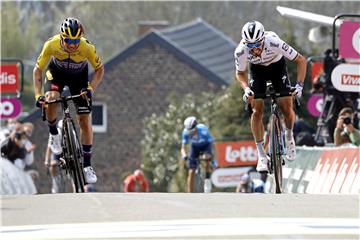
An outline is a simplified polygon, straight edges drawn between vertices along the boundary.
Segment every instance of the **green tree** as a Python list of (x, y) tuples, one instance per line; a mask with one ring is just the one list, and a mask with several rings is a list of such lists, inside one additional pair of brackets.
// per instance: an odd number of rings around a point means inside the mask
[(146, 118), (144, 122), (145, 128), (144, 127), (145, 136), (142, 142), (142, 147), (143, 161), (142, 168), (150, 181), (152, 191), (166, 191), (174, 192), (183, 191), (185, 186), (184, 173), (179, 167), (181, 140), (184, 119), (188, 116), (195, 115), (200, 122), (204, 123), (211, 128), (209, 121), (212, 112), (214, 112), (213, 95), (205, 93), (199, 97), (189, 94), (181, 98), (173, 96), (170, 99), (170, 103), (168, 108), (164, 114), (158, 115), (154, 114), (150, 117)]

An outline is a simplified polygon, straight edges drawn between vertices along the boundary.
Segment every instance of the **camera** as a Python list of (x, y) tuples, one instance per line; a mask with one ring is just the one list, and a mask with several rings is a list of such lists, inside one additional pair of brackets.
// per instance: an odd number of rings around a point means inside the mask
[(345, 119), (344, 117), (343, 123), (346, 125), (351, 124), (351, 118), (350, 117), (346, 117)]
[(15, 138), (19, 140), (23, 138), (25, 135), (26, 137), (25, 132), (19, 131), (21, 132), (16, 132), (15, 134)]

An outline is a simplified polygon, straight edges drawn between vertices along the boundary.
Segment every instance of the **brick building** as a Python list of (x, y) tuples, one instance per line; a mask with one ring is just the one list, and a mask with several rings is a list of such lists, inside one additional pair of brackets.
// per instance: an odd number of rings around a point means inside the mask
[[(100, 191), (119, 191), (121, 187), (121, 176), (124, 171), (131, 171), (140, 166), (141, 160), (140, 142), (143, 136), (143, 119), (153, 113), (161, 113), (168, 107), (167, 97), (173, 93), (181, 95), (206, 91), (217, 91), (226, 86), (232, 81), (234, 73), (233, 53), (236, 43), (202, 19), (197, 19), (191, 22), (174, 27), (152, 30), (140, 36), (135, 42), (105, 63), (105, 75), (102, 83), (95, 94), (93, 120), (95, 124), (94, 131), (93, 163), (99, 179), (96, 188)], [(36, 126), (36, 135), (33, 140), (39, 146), (36, 152), (36, 166), (41, 174), (39, 192), (49, 192), (50, 180), (43, 168), (44, 153), (48, 136), (47, 127), (40, 119), (38, 111), (28, 117), (26, 121), (32, 121)]]

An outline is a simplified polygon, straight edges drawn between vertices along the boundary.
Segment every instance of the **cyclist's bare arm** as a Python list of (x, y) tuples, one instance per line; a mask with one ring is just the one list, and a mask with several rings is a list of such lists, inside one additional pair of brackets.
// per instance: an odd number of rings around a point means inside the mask
[(104, 66), (102, 65), (97, 69), (95, 71), (93, 77), (91, 81), (91, 87), (93, 88), (94, 92), (95, 92), (98, 86), (101, 82), (103, 79), (104, 73), (105, 69), (104, 71)]
[(35, 66), (33, 70), (33, 81), (34, 87), (35, 99), (36, 97), (41, 95), (42, 83), (42, 70), (37, 66)]
[(187, 154), (186, 145), (184, 144), (182, 144), (181, 151), (181, 155), (182, 157), (187, 156)]
[(239, 82), (241, 87), (244, 89), (247, 87), (248, 87), (248, 77), (247, 72), (243, 71), (245, 72), (240, 71), (236, 71), (236, 78), (238, 82)]
[(297, 65), (297, 79), (301, 84), (303, 87), (304, 83), (306, 72), (307, 61), (305, 57), (300, 54), (299, 54), (295, 57), (294, 61)]

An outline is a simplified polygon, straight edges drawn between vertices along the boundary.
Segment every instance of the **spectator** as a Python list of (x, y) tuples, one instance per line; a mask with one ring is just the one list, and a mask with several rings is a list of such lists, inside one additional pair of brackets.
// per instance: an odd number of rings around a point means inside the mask
[[(51, 151), (50, 144), (49, 142), (48, 144), (45, 155), (45, 160), (44, 164), (49, 170), (50, 175), (52, 180), (51, 193), (65, 193), (66, 191), (66, 187), (65, 178), (62, 173), (59, 172), (60, 158), (60, 154), (55, 154)], [(63, 121), (59, 120), (57, 124), (58, 133), (61, 134), (62, 125)]]
[(248, 173), (245, 173), (241, 175), (239, 184), (236, 189), (236, 192), (239, 193), (252, 193), (256, 192), (259, 193), (263, 193), (265, 184), (264, 183), (261, 179), (251, 179)]
[(21, 122), (17, 119), (16, 118), (12, 118), (7, 120), (6, 127), (2, 128), (0, 131), (0, 140), (1, 144), (9, 135), (10, 137), (10, 133), (15, 130), (20, 130), (21, 126)]
[(140, 170), (138, 169), (134, 171), (134, 173), (126, 177), (123, 184), (124, 184), (124, 192), (147, 192), (149, 191), (148, 182), (144, 175), (144, 173)]
[(315, 145), (315, 141), (313, 135), (315, 132), (307, 123), (307, 122), (298, 115), (296, 113), (293, 131), (294, 136), (296, 144), (296, 145), (300, 146), (304, 145), (309, 146), (313, 146)]
[(19, 131), (24, 135), (23, 142), (23, 147), (25, 148), (26, 152), (25, 157), (23, 158), (19, 158), (14, 161), (14, 164), (20, 168), (20, 169), (24, 170), (26, 166), (30, 166), (34, 161), (34, 151), (36, 147), (37, 146), (30, 141), (30, 136), (31, 138), (34, 129), (34, 125), (32, 123), (28, 122), (22, 124), (22, 129)]
[(24, 159), (27, 153), (26, 149), (24, 145), (26, 140), (26, 136), (25, 133), (21, 130), (15, 131), (17, 130), (13, 130), (6, 139), (2, 141), (1, 146), (1, 156), (7, 159), (13, 163), (18, 159)]
[(345, 144), (352, 144), (358, 146), (360, 145), (360, 131), (354, 127), (354, 115), (355, 117), (353, 110), (349, 107), (344, 107), (340, 112), (337, 120), (336, 127), (334, 131), (334, 141), (336, 146), (339, 146)]

